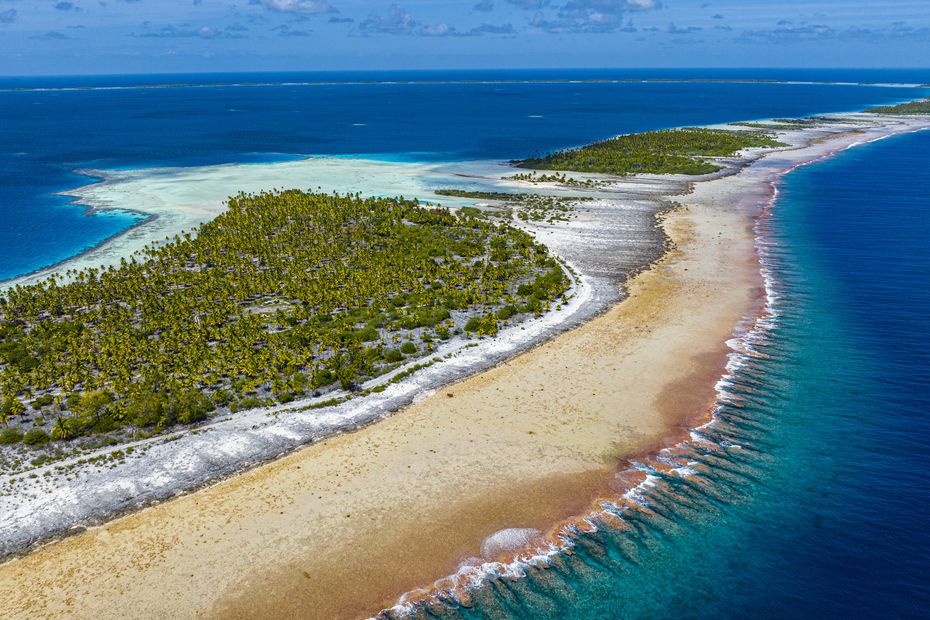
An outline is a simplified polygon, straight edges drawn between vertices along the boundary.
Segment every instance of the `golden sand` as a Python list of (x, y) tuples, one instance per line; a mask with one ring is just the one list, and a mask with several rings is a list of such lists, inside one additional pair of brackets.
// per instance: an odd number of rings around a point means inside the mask
[(478, 555), (482, 541), (497, 530), (512, 527), (544, 529), (585, 509), (593, 498), (608, 492), (620, 459), (666, 441), (677, 423), (709, 406), (713, 379), (723, 371), (725, 341), (753, 301), (756, 287), (746, 215), (718, 204), (685, 207), (667, 216), (665, 226), (679, 248), (633, 281), (628, 299), (596, 319), (498, 367), (451, 386), (377, 424), (318, 444), (210, 487), (56, 543), (0, 567), (0, 609), (14, 617), (124, 618), (129, 617), (350, 617), (368, 614), (393, 603), (401, 593), (453, 572), (462, 559)]
[(785, 169), (864, 138), (845, 133), (826, 143), (781, 154), (765, 172), (753, 167), (736, 176), (699, 184), (685, 206), (666, 216), (664, 227), (677, 246), (656, 266), (633, 279), (628, 298), (603, 315), (506, 363), (449, 387), (373, 426), (320, 443), (202, 490), (119, 519), (0, 565), (0, 614), (12, 618), (327, 618), (365, 616), (393, 603), (400, 594), (452, 573), (461, 560), (478, 554), (483, 539), (503, 528), (548, 528), (563, 519), (585, 512), (593, 499), (617, 487), (617, 466), (630, 456), (666, 443), (683, 432), (685, 422), (707, 409), (725, 360), (725, 343), (738, 321), (750, 311), (760, 287), (750, 226), (752, 206), (766, 200), (773, 169)]

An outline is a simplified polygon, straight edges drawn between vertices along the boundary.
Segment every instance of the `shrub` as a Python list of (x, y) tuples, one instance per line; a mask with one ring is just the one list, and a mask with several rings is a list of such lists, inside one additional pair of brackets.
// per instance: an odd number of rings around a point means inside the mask
[(232, 412), (244, 411), (242, 410), (252, 409), (263, 406), (263, 402), (255, 397), (249, 396), (238, 401), (232, 404), (230, 408)]
[(370, 325), (354, 332), (353, 337), (360, 342), (369, 342), (377, 340), (380, 336), (378, 329)]
[(499, 309), (496, 314), (496, 317), (501, 320), (506, 320), (517, 314), (517, 308), (512, 305), (508, 305)]
[(220, 389), (213, 393), (213, 399), (214, 403), (218, 406), (224, 406), (228, 404), (231, 400), (231, 396), (229, 392), (225, 390)]
[(32, 405), (36, 408), (40, 408), (45, 407), (51, 405), (54, 401), (54, 397), (50, 394), (45, 394), (38, 397), (33, 401)]
[(158, 423), (164, 417), (166, 406), (166, 399), (164, 395), (160, 393), (141, 390), (136, 393), (129, 396), (126, 403), (125, 410), (126, 418), (131, 422), (139, 426), (152, 426)]
[(318, 371), (314, 376), (312, 384), (314, 388), (326, 386), (332, 383), (336, 380), (336, 377), (331, 370), (325, 368)]
[(408, 329), (420, 327), (432, 327), (450, 318), (451, 314), (447, 308), (443, 307), (436, 308), (430, 307), (416, 309), (402, 321), (402, 326)]
[(464, 327), (465, 331), (470, 333), (474, 333), (479, 336), (490, 335), (494, 335), (498, 332), (497, 322), (492, 314), (479, 317), (471, 317), (466, 323)]
[(213, 403), (207, 396), (196, 390), (191, 390), (182, 393), (176, 396), (172, 404), (172, 411), (178, 422), (184, 424), (188, 424), (206, 419), (208, 415), (215, 407)]
[(395, 349), (386, 349), (383, 354), (383, 360), (394, 363), (402, 361), (403, 355), (399, 350)]
[(11, 396), (5, 398), (0, 406), (0, 422), (7, 421), (13, 416), (22, 414), (25, 410), (24, 405), (19, 400)]
[(18, 443), (23, 439), (23, 432), (19, 427), (13, 426), (5, 427), (0, 433), (0, 445), (8, 445)]
[(33, 427), (28, 430), (23, 437), (22, 441), (27, 445), (33, 446), (46, 445), (51, 439), (48, 433), (41, 428)]
[(416, 346), (413, 342), (407, 341), (402, 344), (400, 348), (400, 352), (406, 355), (410, 355), (415, 354), (418, 350)]

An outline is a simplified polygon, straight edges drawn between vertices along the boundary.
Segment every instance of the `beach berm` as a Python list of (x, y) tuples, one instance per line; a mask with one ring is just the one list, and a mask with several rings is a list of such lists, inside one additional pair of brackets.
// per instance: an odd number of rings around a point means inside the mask
[[(627, 488), (618, 471), (631, 458), (677, 441), (707, 415), (735, 327), (753, 311), (761, 286), (751, 227), (763, 204), (769, 203), (773, 183), (784, 171), (861, 141), (911, 129), (911, 124), (878, 119), (861, 135), (842, 127), (793, 130), (780, 135), (792, 148), (746, 155), (740, 174), (707, 177), (675, 197), (680, 205), (662, 217), (661, 225), (672, 243), (665, 257), (628, 283), (628, 297), (598, 317), (492, 369), (449, 386), (378, 423), (327, 440), (204, 489), (121, 518), (50, 545), (0, 566), (0, 606), (13, 617), (319, 617), (358, 617), (394, 604), (401, 593), (426, 587), (479, 556), (509, 531), (549, 532), (554, 524), (585, 513), (599, 497), (615, 497)], [(644, 186), (654, 188), (655, 179), (643, 179)]]

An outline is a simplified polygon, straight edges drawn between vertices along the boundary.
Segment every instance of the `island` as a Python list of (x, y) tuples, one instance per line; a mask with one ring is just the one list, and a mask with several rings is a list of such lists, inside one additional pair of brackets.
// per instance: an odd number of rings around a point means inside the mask
[(880, 106), (868, 109), (868, 113), (879, 114), (897, 116), (908, 116), (925, 115), (930, 114), (930, 98), (906, 102), (900, 104), (889, 106)]
[(784, 146), (768, 133), (705, 128), (683, 128), (617, 136), (612, 138), (576, 148), (563, 150), (540, 157), (529, 158), (515, 162), (516, 166), (538, 170), (548, 170), (603, 173), (613, 175), (652, 174), (676, 174), (699, 175), (712, 173), (723, 169), (722, 165), (707, 160), (711, 157), (730, 157), (747, 148)]
[[(741, 456), (734, 429), (717, 428), (716, 406), (732, 369), (757, 352), (773, 316), (764, 224), (782, 174), (857, 144), (928, 127), (920, 115), (860, 114), (754, 121), (750, 127), (688, 128), (617, 137), (508, 164), (458, 164), (450, 170), (398, 163), (309, 160), (234, 171), (241, 183), (267, 182), (274, 170), (288, 170), (296, 188), (313, 169), (389, 170), (381, 179), (427, 178), (417, 200), (287, 190), (238, 194), (215, 219), (106, 268), (87, 269), (7, 290), (2, 306), (5, 427), (28, 426), (33, 438), (15, 435), (0, 496), (5, 555), (24, 555), (0, 567), (0, 597), (14, 616), (67, 616), (77, 595), (84, 614), (228, 617), (379, 614), (383, 619), (470, 603), (478, 585), (540, 572), (601, 527), (635, 531), (637, 519), (660, 519), (665, 502), (699, 502), (700, 497), (668, 498), (669, 481), (697, 487), (708, 468)], [(134, 191), (190, 178), (182, 171), (125, 183)], [(200, 183), (227, 189), (231, 173), (197, 170)], [(119, 196), (119, 176), (95, 191)], [(32, 551), (32, 544), (68, 536)]]
[(32, 285), (12, 287), (0, 300), (0, 385), (2, 396), (0, 442), (35, 445), (104, 433), (111, 439), (133, 439), (217, 415), (341, 390), (340, 401), (367, 380), (393, 371), (453, 336), (493, 336), (502, 325), (545, 312), (569, 287), (561, 265), (531, 235), (506, 224), (420, 205), (416, 200), (368, 198), (284, 191), (231, 197), (225, 212), (212, 221), (108, 269), (87, 269)]

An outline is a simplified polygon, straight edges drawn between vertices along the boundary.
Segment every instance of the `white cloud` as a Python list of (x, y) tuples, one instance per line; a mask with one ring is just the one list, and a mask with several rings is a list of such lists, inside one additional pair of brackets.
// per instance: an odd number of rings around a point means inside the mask
[(569, 0), (559, 7), (554, 18), (548, 18), (539, 11), (530, 23), (531, 26), (555, 33), (604, 33), (634, 30), (629, 24), (625, 25), (623, 17), (629, 13), (661, 8), (662, 4), (659, 0)]
[(458, 34), (454, 27), (444, 22), (433, 24), (424, 23), (413, 18), (408, 12), (394, 3), (385, 15), (372, 14), (369, 18), (359, 24), (358, 31), (364, 35), (371, 34), (411, 35), (416, 36), (453, 36)]
[(321, 14), (338, 12), (331, 4), (325, 0), (257, 0), (249, 3), (254, 4), (259, 4), (273, 11), (285, 13)]

